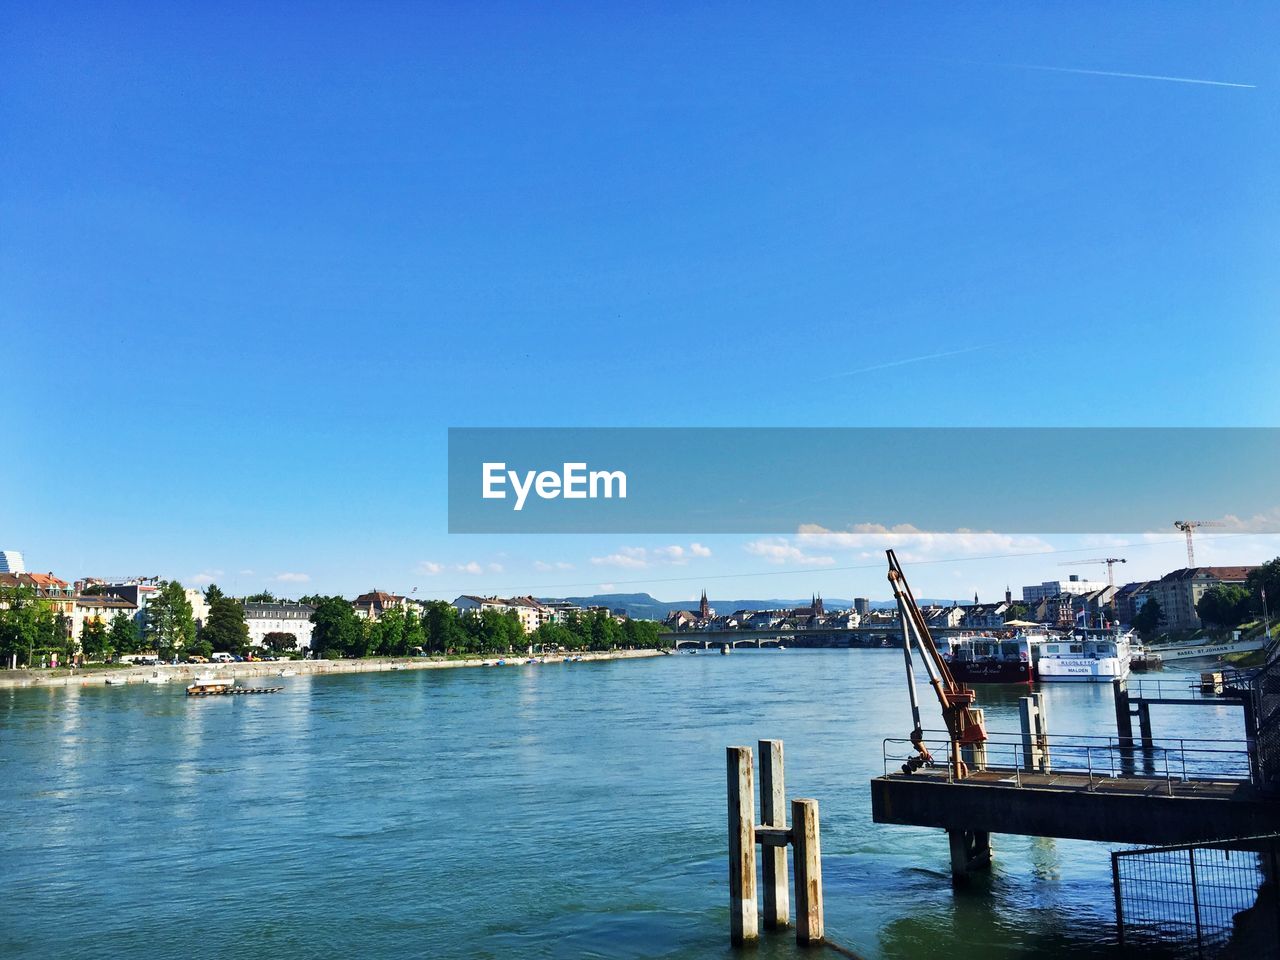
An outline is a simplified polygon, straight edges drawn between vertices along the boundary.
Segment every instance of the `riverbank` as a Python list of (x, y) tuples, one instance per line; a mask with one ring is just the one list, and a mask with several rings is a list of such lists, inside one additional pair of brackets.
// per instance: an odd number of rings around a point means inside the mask
[[(451, 659), (427, 657), (379, 658), (331, 660), (260, 661), (224, 664), (167, 664), (122, 668), (46, 669), (25, 669), (0, 671), (0, 688), (144, 683), (156, 680), (188, 682), (198, 676), (215, 676), (227, 678), (256, 678), (286, 675), (310, 675), (472, 667), (497, 664), (498, 657), (484, 657)], [(570, 655), (583, 661), (617, 660), (661, 656), (660, 650), (618, 650), (612, 651), (574, 653)], [(509, 665), (524, 665), (528, 655), (519, 654), (501, 658)], [(546, 664), (556, 664), (566, 658), (553, 654), (545, 659)]]

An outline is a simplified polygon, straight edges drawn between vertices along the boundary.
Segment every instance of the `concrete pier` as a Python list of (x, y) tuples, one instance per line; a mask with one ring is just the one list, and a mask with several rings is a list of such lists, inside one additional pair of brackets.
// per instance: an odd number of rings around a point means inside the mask
[[(1260, 835), (1280, 831), (1280, 804), (1263, 799), (1256, 787), (1240, 782), (1172, 781), (1161, 778), (1130, 777), (1101, 779), (1080, 774), (1039, 774), (1001, 770), (976, 771), (963, 781), (948, 782), (947, 771), (935, 768), (910, 774), (891, 774), (871, 780), (873, 822), (938, 828), (975, 838), (982, 834), (1001, 833), (1138, 844), (1164, 844)], [(964, 868), (970, 869), (975, 839), (969, 839), (963, 849)], [(952, 840), (952, 863), (955, 870), (961, 841)]]

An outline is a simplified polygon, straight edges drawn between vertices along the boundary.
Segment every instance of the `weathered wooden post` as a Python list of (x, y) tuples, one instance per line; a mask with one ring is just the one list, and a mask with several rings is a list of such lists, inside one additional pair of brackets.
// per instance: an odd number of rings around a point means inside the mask
[[(760, 764), (761, 825), (786, 830), (786, 808), (783, 742), (779, 740), (760, 740), (758, 744)], [(789, 925), (790, 916), (788, 886), (787, 851), (785, 846), (765, 845), (762, 850), (763, 920), (766, 929), (784, 928)]]
[[(987, 747), (984, 740), (976, 743), (966, 744), (961, 747), (961, 755), (964, 762), (971, 770), (985, 770), (987, 766)], [(973, 710), (976, 724), (985, 728), (985, 717), (983, 709), (977, 708)]]
[(730, 918), (731, 942), (736, 945), (757, 940), (759, 935), (756, 893), (756, 852), (754, 794), (754, 766), (751, 748), (742, 746), (729, 746), (727, 752)]
[(1138, 714), (1142, 749), (1149, 751), (1154, 749), (1154, 743), (1149, 703), (1145, 700), (1139, 699)]
[(1121, 748), (1133, 748), (1132, 717), (1126, 679), (1118, 678), (1113, 681), (1113, 689), (1118, 738)]
[(796, 913), (797, 917), (796, 938), (798, 943), (804, 945), (820, 943), (824, 938), (824, 928), (819, 816), (818, 803), (815, 799), (794, 799), (792, 803), (792, 841), (794, 853)]
[(1037, 710), (1033, 697), (1028, 696), (1019, 698), (1019, 715), (1022, 749), (1022, 768), (1029, 773), (1039, 771), (1041, 759), (1039, 740), (1037, 734)]
[(1047, 711), (1047, 700), (1044, 692), (1036, 692), (1031, 695), (1033, 703), (1036, 709), (1036, 735), (1038, 743), (1040, 756), (1040, 769), (1042, 773), (1047, 774), (1051, 773), (1051, 759), (1048, 716)]

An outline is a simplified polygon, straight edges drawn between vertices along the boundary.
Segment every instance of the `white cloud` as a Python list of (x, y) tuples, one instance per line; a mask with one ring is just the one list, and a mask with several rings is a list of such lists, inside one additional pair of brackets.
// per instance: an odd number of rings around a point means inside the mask
[(484, 572), (482, 567), (477, 561), (472, 561), (464, 564), (455, 564), (454, 569), (460, 572), (475, 575), (479, 575)]
[(305, 583), (310, 581), (311, 577), (307, 573), (293, 572), (284, 572), (276, 575), (275, 579), (280, 582), (295, 583)]
[(834, 557), (808, 554), (781, 536), (748, 542), (743, 549), (776, 565), (793, 564), (808, 566), (829, 566), (835, 563)]
[(491, 562), (486, 565), (486, 571), (490, 573), (501, 573), (505, 570), (502, 564)]
[(188, 578), (191, 583), (207, 585), (213, 583), (224, 576), (224, 571), (220, 570), (212, 570), (210, 571), (203, 571)]
[(879, 551), (893, 547), (903, 562), (978, 556), (1051, 552), (1053, 547), (1041, 538), (1030, 535), (1014, 535), (964, 530), (942, 533), (925, 532), (907, 523), (890, 527), (879, 524), (857, 524), (844, 531), (832, 531), (817, 525), (807, 524), (800, 527), (796, 542), (805, 547), (827, 550), (864, 551), (859, 557), (871, 558)]
[(632, 569), (639, 569), (648, 566), (648, 562), (644, 559), (624, 552), (620, 552), (601, 557), (591, 557), (591, 563), (597, 565), (614, 566)]
[(428, 575), (436, 575), (444, 571), (445, 565), (430, 561), (421, 561), (417, 567), (417, 572)]
[(534, 569), (540, 572), (565, 571), (574, 569), (574, 564), (563, 561), (549, 562), (538, 560), (533, 563)]
[(612, 592), (615, 588), (615, 584), (611, 583), (602, 583), (598, 585), (598, 590), (605, 592)]
[(631, 569), (638, 569), (654, 565), (687, 565), (692, 557), (703, 558), (711, 556), (711, 551), (700, 544), (694, 543), (686, 547), (676, 544), (650, 548), (635, 546), (627, 546), (620, 548), (617, 552), (600, 557), (591, 557), (591, 564), (615, 566)]

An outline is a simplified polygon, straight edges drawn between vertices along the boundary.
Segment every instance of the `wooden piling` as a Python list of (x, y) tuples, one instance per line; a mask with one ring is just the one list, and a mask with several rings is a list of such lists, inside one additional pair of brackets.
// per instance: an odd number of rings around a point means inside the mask
[(759, 936), (756, 890), (756, 853), (754, 791), (754, 767), (751, 748), (743, 746), (730, 746), (727, 750), (730, 917), (731, 942), (736, 945), (757, 940)]
[(1154, 750), (1154, 743), (1150, 713), (1150, 704), (1144, 700), (1139, 700), (1138, 711), (1141, 745), (1144, 750)]
[(815, 799), (794, 799), (792, 803), (792, 830), (794, 855), (797, 944), (806, 945), (820, 943), (824, 938), (823, 895), (822, 888), (819, 807)]
[(1047, 704), (1047, 698), (1043, 692), (1036, 692), (1031, 695), (1033, 703), (1036, 709), (1036, 723), (1035, 732), (1039, 748), (1039, 755), (1040, 771), (1048, 775), (1051, 771), (1051, 758)]
[(1037, 710), (1033, 697), (1028, 696), (1019, 698), (1019, 715), (1022, 749), (1022, 769), (1028, 772), (1037, 772), (1040, 768), (1041, 756), (1039, 739), (1037, 735)]
[(1118, 678), (1113, 681), (1113, 689), (1117, 730), (1120, 747), (1132, 749), (1133, 745), (1132, 717), (1126, 679)]
[[(758, 745), (760, 761), (760, 821), (763, 826), (786, 829), (786, 808), (783, 742), (779, 740), (759, 740)], [(780, 929), (789, 925), (790, 915), (786, 846), (766, 846), (762, 851), (763, 921), (765, 929)]]

